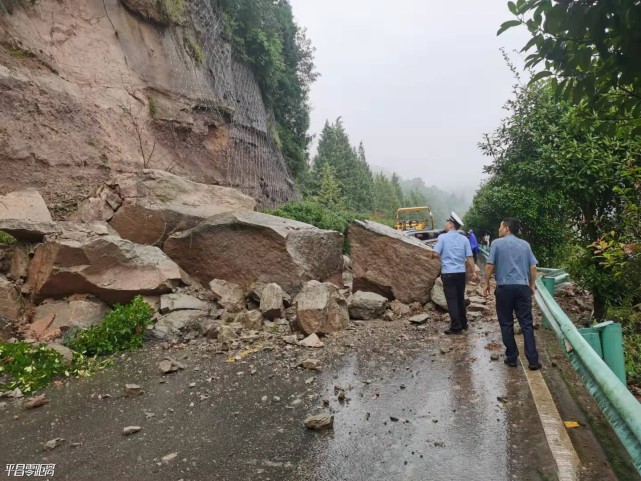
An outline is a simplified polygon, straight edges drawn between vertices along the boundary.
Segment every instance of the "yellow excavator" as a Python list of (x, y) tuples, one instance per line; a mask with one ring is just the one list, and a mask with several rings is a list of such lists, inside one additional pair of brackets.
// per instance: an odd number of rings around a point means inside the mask
[[(438, 238), (440, 231), (434, 229), (434, 220), (431, 210), (429, 206), (399, 208), (396, 213), (395, 220), (395, 226), (396, 230), (415, 237), (420, 240), (425, 241)], [(428, 228), (428, 219), (430, 223)]]

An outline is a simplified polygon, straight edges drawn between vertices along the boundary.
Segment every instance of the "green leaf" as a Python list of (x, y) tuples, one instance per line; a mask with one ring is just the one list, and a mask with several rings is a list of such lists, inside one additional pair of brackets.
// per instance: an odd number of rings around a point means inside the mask
[(511, 21), (507, 21), (502, 24), (497, 32), (497, 36), (501, 34), (508, 29), (522, 24), (523, 23), (519, 20), (509, 20)]
[(515, 15), (517, 15), (517, 8), (516, 4), (512, 1), (509, 1), (507, 4), (509, 11)]

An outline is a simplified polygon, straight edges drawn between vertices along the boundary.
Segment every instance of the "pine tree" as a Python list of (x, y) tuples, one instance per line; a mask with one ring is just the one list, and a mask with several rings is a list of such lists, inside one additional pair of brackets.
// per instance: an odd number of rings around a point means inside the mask
[(317, 195), (315, 197), (320, 204), (329, 209), (340, 209), (344, 208), (344, 202), (341, 191), (340, 185), (336, 178), (334, 169), (328, 164), (324, 164), (321, 168), (321, 176), (319, 182), (319, 187)]
[(334, 124), (326, 123), (321, 134), (319, 142), (318, 153), (314, 161), (314, 175), (318, 180), (322, 175), (324, 166), (329, 165), (333, 169), (335, 177), (339, 184), (347, 207), (358, 212), (368, 212), (371, 207), (371, 196), (372, 180), (371, 171), (365, 159), (364, 148), (360, 147), (357, 152), (350, 144), (349, 138), (339, 117)]

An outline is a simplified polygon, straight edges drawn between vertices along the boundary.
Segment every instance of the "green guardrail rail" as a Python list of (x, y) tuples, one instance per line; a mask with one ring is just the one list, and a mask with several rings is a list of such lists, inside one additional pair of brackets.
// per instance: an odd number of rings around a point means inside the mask
[(570, 279), (565, 271), (554, 269), (540, 269), (542, 276), (537, 279), (535, 299), (544, 316), (544, 323), (554, 331), (558, 339), (565, 346), (566, 354), (574, 368), (631, 457), (637, 470), (641, 475), (641, 405), (625, 386), (625, 371), (623, 355), (621, 325), (609, 321), (584, 329), (578, 329), (556, 302), (553, 296), (555, 287)]
[[(584, 329), (578, 329), (557, 303), (553, 296), (555, 288), (569, 280), (569, 274), (562, 269), (538, 268), (540, 275), (536, 281), (535, 299), (543, 315), (543, 323), (555, 332), (557, 338), (565, 348), (567, 357), (629, 454), (637, 470), (641, 475), (641, 405), (628, 389), (625, 383), (625, 369), (621, 325), (609, 321)], [(484, 264), (489, 255), (489, 248), (480, 245), (482, 261)]]

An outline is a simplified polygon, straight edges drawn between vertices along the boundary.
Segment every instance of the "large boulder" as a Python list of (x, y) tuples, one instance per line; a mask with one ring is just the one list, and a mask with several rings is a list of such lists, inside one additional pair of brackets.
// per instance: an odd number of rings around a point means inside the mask
[(309, 335), (315, 333), (327, 334), (345, 329), (349, 322), (349, 316), (346, 302), (335, 285), (328, 283), (321, 283), (317, 281), (309, 281), (295, 298), (299, 327), (305, 334)]
[(27, 189), (0, 196), (0, 220), (7, 220), (7, 219), (49, 223), (53, 220), (44, 200), (38, 191), (34, 189)]
[(439, 258), (432, 258), (432, 250), (417, 239), (403, 234), (389, 227), (370, 221), (355, 221), (350, 225), (348, 237), (350, 243), (353, 268), (353, 289), (378, 293), (389, 299), (396, 299), (407, 304), (414, 302), (424, 303), (430, 300), (430, 293), (435, 281), (439, 274), (441, 265)]
[(164, 315), (158, 319), (156, 323), (148, 331), (149, 335), (154, 338), (167, 341), (178, 339), (190, 332), (194, 332), (199, 335), (203, 333), (202, 324), (208, 315), (208, 311), (196, 310), (177, 310)]
[(110, 309), (106, 304), (97, 299), (85, 298), (79, 298), (67, 300), (48, 300), (36, 307), (32, 322), (35, 324), (39, 323), (42, 319), (53, 315), (53, 320), (49, 327), (59, 329), (63, 333), (67, 330), (75, 327), (88, 328), (101, 322)]
[(348, 306), (350, 319), (365, 320), (377, 319), (382, 318), (388, 303), (388, 299), (376, 293), (359, 291), (351, 297)]
[(307, 224), (256, 212), (242, 212), (243, 213), (224, 214), (208, 218), (193, 229), (170, 236), (164, 244), (164, 251), (190, 275), (205, 285), (213, 279), (221, 279), (249, 287), (255, 282), (275, 283), (291, 294), (296, 294), (307, 280), (329, 281), (342, 287), (342, 252), (343, 238), (339, 232), (322, 230)]
[(197, 183), (164, 171), (147, 169), (139, 172), (119, 175), (108, 184), (103, 186), (96, 191), (95, 195), (81, 206), (78, 216), (83, 222), (99, 220), (108, 221), (113, 228), (124, 238), (140, 244), (161, 245), (168, 236), (175, 232), (190, 229), (208, 217), (227, 212), (253, 211), (257, 205), (254, 199), (232, 188)]
[(37, 299), (62, 297), (73, 294), (92, 294), (108, 303), (127, 302), (137, 295), (150, 295), (170, 292), (181, 280), (181, 269), (157, 247), (139, 245), (112, 235), (95, 234), (78, 230), (47, 236), (44, 243), (37, 247), (29, 267), (28, 284)]

